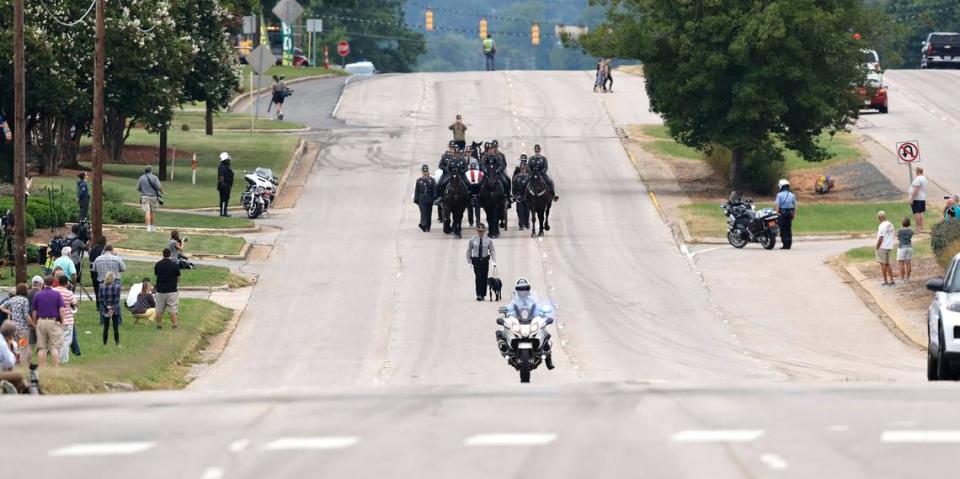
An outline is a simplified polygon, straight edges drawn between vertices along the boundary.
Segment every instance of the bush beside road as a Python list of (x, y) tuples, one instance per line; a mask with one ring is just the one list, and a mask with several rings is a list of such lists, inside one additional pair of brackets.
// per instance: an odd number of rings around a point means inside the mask
[(222, 331), (232, 316), (232, 311), (207, 300), (182, 298), (180, 302), (179, 328), (175, 330), (169, 328), (169, 317), (165, 321), (165, 328), (158, 331), (153, 325), (142, 321), (135, 326), (133, 315), (124, 310), (121, 331), (121, 349), (113, 344), (112, 332), (106, 347), (101, 342), (101, 329), (98, 316), (91, 303), (82, 303), (76, 318), (76, 328), (82, 356), (71, 356), (70, 363), (57, 367), (40, 368), (40, 380), (45, 392), (57, 394), (105, 392), (105, 382), (130, 384), (139, 389), (176, 389), (186, 385), (185, 377), (191, 364), (199, 361), (199, 352), (208, 337)]

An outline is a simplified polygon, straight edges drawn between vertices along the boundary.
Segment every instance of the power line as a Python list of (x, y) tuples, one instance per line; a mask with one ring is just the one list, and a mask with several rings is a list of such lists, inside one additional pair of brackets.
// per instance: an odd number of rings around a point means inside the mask
[(80, 19), (73, 22), (66, 22), (62, 21), (54, 14), (50, 10), (47, 6), (45, 1), (41, 0), (41, 6), (54, 21), (62, 26), (71, 27), (75, 26), (83, 22), (86, 18), (91, 12), (96, 3), (96, 0), (93, 0), (90, 5)]

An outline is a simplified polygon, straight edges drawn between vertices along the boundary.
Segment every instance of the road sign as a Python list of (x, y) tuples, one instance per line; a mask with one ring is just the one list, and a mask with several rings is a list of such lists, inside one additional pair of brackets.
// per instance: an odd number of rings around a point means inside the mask
[(247, 61), (254, 73), (261, 75), (267, 71), (270, 67), (274, 65), (276, 60), (270, 49), (263, 44), (261, 44), (248, 55), (247, 56)]
[(911, 164), (920, 162), (920, 149), (918, 140), (912, 140), (910, 141), (898, 142), (896, 146), (897, 155), (899, 163)]
[(307, 33), (320, 33), (323, 31), (322, 24), (322, 19), (307, 19), (306, 22)]
[(350, 49), (348, 41), (340, 41), (337, 45), (337, 50), (338, 54), (342, 57), (346, 57), (350, 53)]
[(242, 30), (243, 34), (247, 35), (251, 35), (256, 33), (256, 16), (243, 16)]
[(297, 19), (303, 14), (304, 10), (302, 6), (295, 0), (280, 0), (272, 10), (273, 13), (281, 20), (285, 23), (290, 25), (295, 24)]

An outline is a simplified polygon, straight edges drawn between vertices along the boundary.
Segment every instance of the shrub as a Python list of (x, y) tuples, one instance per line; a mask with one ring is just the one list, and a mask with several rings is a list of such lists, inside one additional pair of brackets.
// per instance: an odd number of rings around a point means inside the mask
[(931, 246), (938, 263), (945, 267), (953, 256), (960, 251), (960, 222), (953, 222), (951, 223), (941, 222), (934, 225), (931, 231)]
[(190, 131), (190, 127), (188, 123), (185, 123), (181, 124), (181, 130), (185, 132), (188, 131)]
[(39, 259), (39, 246), (35, 244), (31, 243), (26, 243), (26, 261), (29, 263), (36, 263)]
[(120, 224), (143, 223), (145, 219), (144, 213), (142, 209), (137, 207), (121, 203), (104, 203), (104, 222), (108, 224)]

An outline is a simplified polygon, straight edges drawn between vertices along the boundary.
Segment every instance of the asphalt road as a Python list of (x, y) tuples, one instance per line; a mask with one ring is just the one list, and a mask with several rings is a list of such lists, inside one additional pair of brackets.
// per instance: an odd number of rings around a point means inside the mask
[[(616, 94), (591, 94), (589, 74), (580, 71), (389, 75), (350, 84), (331, 124), (328, 110), (294, 96), (285, 109), (288, 119), (315, 125), (323, 148), (296, 208), (276, 220), (285, 227), (224, 356), (185, 391), (3, 400), (0, 413), (16, 441), (5, 443), (11, 477), (70, 475), (81, 477), (519, 477), (534, 474), (561, 477), (911, 477), (949, 470), (960, 436), (960, 421), (952, 411), (960, 396), (955, 385), (923, 383), (923, 353), (904, 345), (863, 307), (820, 256), (844, 245), (790, 253), (724, 249), (682, 251), (667, 228), (615, 133), (619, 124), (652, 122), (639, 78), (617, 75)], [(520, 274), (529, 277), (541, 297), (558, 305), (556, 371), (534, 370), (533, 384), (523, 385), (499, 357), (493, 339), (497, 304), (474, 302), (471, 271), (464, 257), (466, 241), (417, 230), (417, 211), (410, 198), (420, 163), (437, 164), (456, 112), (464, 115), (470, 138), (499, 138), (511, 166), (537, 142), (543, 146), (562, 200), (555, 205), (551, 231), (540, 241), (512, 228), (496, 243), (500, 273), (508, 285)], [(306, 99), (319, 86), (300, 84), (296, 93)]]

